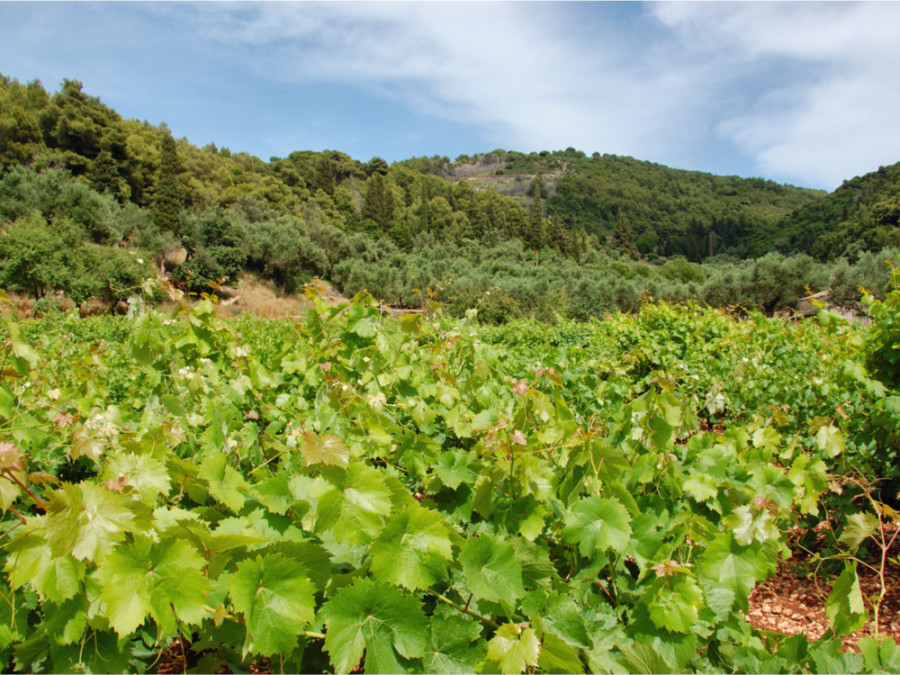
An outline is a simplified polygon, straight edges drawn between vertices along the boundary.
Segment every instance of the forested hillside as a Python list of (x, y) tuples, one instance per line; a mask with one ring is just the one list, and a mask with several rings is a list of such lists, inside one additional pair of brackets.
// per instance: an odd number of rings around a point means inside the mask
[(670, 300), (696, 299), (715, 306), (742, 304), (772, 311), (792, 306), (801, 295), (831, 287), (835, 296), (853, 303), (860, 283), (880, 292), (887, 280), (883, 247), (897, 245), (898, 167), (849, 182), (832, 195), (766, 181), (682, 171), (630, 158), (568, 150), (527, 154), (498, 150), (478, 156), (414, 158), (390, 165), (379, 157), (363, 162), (338, 151), (299, 151), (267, 161), (213, 145), (199, 148), (146, 121), (126, 120), (70, 79), (57, 92), (0, 75), (0, 287), (30, 295), (48, 308), (61, 293), (79, 303), (98, 297), (111, 304), (135, 294), (146, 279), (161, 271), (186, 290), (200, 293), (245, 274), (271, 281), (288, 293), (317, 275), (349, 295), (365, 288), (384, 303), (419, 306), (428, 290), (457, 314), (474, 307), (498, 321), (525, 314), (551, 319), (556, 315), (585, 318), (615, 309), (634, 310), (644, 296)]
[(847, 181), (833, 193), (822, 199), (809, 203), (781, 223), (782, 238), (778, 245), (788, 251), (801, 251), (823, 260), (863, 250), (876, 250), (889, 246), (897, 247), (900, 241), (900, 163), (885, 167), (879, 167), (877, 171)]

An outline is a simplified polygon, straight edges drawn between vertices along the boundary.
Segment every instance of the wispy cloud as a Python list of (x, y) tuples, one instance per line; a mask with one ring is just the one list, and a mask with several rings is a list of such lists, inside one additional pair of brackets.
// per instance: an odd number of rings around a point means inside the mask
[(204, 37), (241, 46), (261, 76), (295, 82), (346, 82), (397, 100), (432, 115), (479, 125), (500, 144), (524, 150), (575, 146), (589, 151), (615, 152), (684, 166), (695, 155), (741, 150), (760, 173), (808, 184), (834, 186), (850, 172), (865, 171), (900, 158), (900, 135), (895, 133), (900, 100), (895, 74), (900, 66), (900, 43), (894, 32), (900, 21), (900, 5), (889, 3), (657, 3), (624, 12), (603, 3), (591, 7), (532, 3), (278, 3), (254, 5), (192, 5)]
[(770, 74), (751, 91), (744, 109), (727, 111), (715, 124), (716, 132), (753, 157), (764, 174), (793, 178), (805, 183), (835, 187), (840, 180), (900, 160), (900, 89), (897, 85), (897, 73), (900, 66), (900, 43), (895, 32), (900, 22), (900, 3), (731, 3), (727, 5), (663, 3), (652, 7), (657, 18), (672, 30), (682, 43), (695, 45), (695, 59), (710, 62), (710, 72), (718, 86), (728, 86), (739, 74), (745, 78), (757, 72)]
[[(408, 137), (430, 135), (426, 144), (403, 143), (402, 151), (459, 147), (463, 134), (467, 143), (486, 142), (472, 151), (502, 147), (523, 151), (575, 147), (589, 152), (625, 154), (678, 167), (769, 177), (798, 184), (834, 188), (845, 178), (900, 160), (900, 93), (896, 74), (900, 69), (900, 3), (691, 2), (687, 3), (388, 2), (152, 3), (61, 3), (51, 15), (26, 3), (0, 3), (1, 68), (49, 74), (53, 85), (61, 75), (84, 79), (87, 87), (134, 114), (179, 122), (195, 136), (275, 154), (320, 144), (338, 148), (353, 135), (357, 152), (386, 153), (384, 147), (404, 140), (393, 113), (410, 125)], [(432, 140), (437, 128), (458, 136), (442, 145)], [(380, 111), (351, 109), (357, 91), (358, 99)]]
[[(485, 126), (499, 143), (522, 150), (559, 148), (574, 145), (586, 150), (652, 156), (665, 146), (669, 155), (692, 139), (690, 119), (694, 104), (683, 92), (692, 86), (689, 76), (650, 68), (640, 50), (645, 46), (627, 38), (639, 35), (631, 28), (624, 37), (622, 22), (605, 17), (602, 10), (587, 17), (583, 7), (576, 10), (590, 25), (575, 24), (572, 9), (555, 3), (355, 3), (197, 7), (207, 38), (245, 45), (261, 76), (300, 81), (347, 81), (405, 101), (430, 114)], [(676, 135), (669, 132), (671, 125), (680, 128)]]

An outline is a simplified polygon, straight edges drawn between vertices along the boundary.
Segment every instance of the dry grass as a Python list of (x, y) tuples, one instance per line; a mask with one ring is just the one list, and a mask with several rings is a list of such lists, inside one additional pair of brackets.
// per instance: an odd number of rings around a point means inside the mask
[(312, 302), (303, 295), (279, 293), (273, 283), (261, 281), (250, 276), (242, 276), (235, 286), (236, 292), (232, 298), (221, 300), (216, 306), (216, 311), (220, 316), (231, 317), (244, 313), (248, 313), (258, 317), (274, 319), (289, 317), (304, 314), (313, 306)]
[[(232, 297), (220, 299), (215, 306), (217, 314), (223, 317), (233, 317), (245, 313), (264, 318), (277, 319), (304, 315), (314, 304), (302, 294), (283, 294), (272, 283), (259, 280), (249, 275), (240, 278), (234, 287)], [(9, 302), (0, 302), (0, 315), (12, 315), (20, 319), (35, 317), (35, 300), (28, 296), (16, 293), (8, 293)], [(92, 298), (81, 306), (80, 311), (82, 317), (108, 313), (111, 309), (109, 304)], [(316, 281), (327, 303), (333, 306), (348, 301), (325, 282)], [(74, 308), (75, 304), (67, 298), (55, 298), (57, 307), (64, 312)], [(164, 312), (175, 306), (172, 300), (166, 300), (157, 308)]]

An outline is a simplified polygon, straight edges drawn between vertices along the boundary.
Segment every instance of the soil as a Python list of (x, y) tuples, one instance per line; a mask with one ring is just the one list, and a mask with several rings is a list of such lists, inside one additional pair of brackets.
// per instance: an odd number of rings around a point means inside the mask
[[(836, 576), (831, 576), (821, 570), (817, 572), (810, 557), (802, 553), (782, 563), (774, 576), (758, 585), (751, 595), (747, 620), (756, 628), (792, 635), (803, 632), (811, 642), (830, 633), (824, 605)], [(900, 566), (889, 561), (884, 576), (887, 592), (879, 610), (879, 637), (890, 636), (900, 643)], [(845, 649), (858, 652), (857, 643), (863, 637), (876, 635), (870, 598), (880, 594), (881, 581), (875, 570), (861, 564), (857, 568), (861, 591), (871, 620), (860, 630), (842, 640)], [(880, 557), (873, 553), (865, 562), (877, 569), (880, 565)], [(896, 561), (897, 551), (893, 550), (889, 553)]]

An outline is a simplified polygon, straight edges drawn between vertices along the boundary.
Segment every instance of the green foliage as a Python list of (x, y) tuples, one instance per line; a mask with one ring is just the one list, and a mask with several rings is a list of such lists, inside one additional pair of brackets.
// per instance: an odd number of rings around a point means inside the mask
[(900, 183), (900, 162), (849, 180), (831, 194), (807, 205), (782, 220), (779, 227), (782, 232), (784, 252), (804, 252), (818, 259), (829, 260), (842, 256), (854, 258), (862, 251), (875, 251), (900, 245), (897, 234), (897, 224)]
[[(858, 423), (880, 404), (862, 388), (865, 328), (830, 321), (791, 324), (754, 314), (743, 320), (696, 306), (645, 304), (635, 316), (611, 314), (606, 320), (545, 326), (533, 321), (490, 327), (434, 316), (383, 317), (370, 296), (331, 308), (310, 288), (313, 309), (303, 321), (220, 320), (207, 301), (161, 314), (79, 320), (62, 314), (6, 328), (0, 355), (0, 521), (2, 528), (3, 658), (20, 670), (149, 670), (158, 654), (184, 635), (206, 654), (203, 668), (243, 669), (263, 657), (291, 671), (498, 672), (740, 671), (785, 662), (802, 669), (876, 670), (897, 660), (893, 642), (866, 642), (863, 656), (842, 654), (835, 641), (775, 643), (754, 631), (740, 616), (756, 583), (774, 573), (790, 530), (825, 516), (836, 518), (838, 543), (853, 554), (885, 538), (888, 510), (828, 510), (863, 492), (839, 473), (868, 466), (868, 441)], [(860, 595), (850, 564), (834, 586), (828, 607), (836, 634), (852, 629), (872, 609)], [(837, 481), (844, 481), (845, 497), (827, 496)]]
[(872, 375), (895, 391), (900, 389), (900, 333), (900, 270), (892, 270), (891, 283), (892, 288), (882, 301), (869, 294), (864, 299), (868, 306), (869, 314), (873, 323), (873, 329), (868, 337), (865, 353), (867, 357), (867, 366)]
[[(557, 316), (600, 317), (610, 310), (636, 311), (642, 297), (678, 302), (699, 299), (714, 306), (743, 305), (770, 313), (791, 308), (800, 296), (832, 286), (832, 300), (859, 311), (857, 287), (880, 279), (871, 262), (881, 248), (894, 245), (898, 202), (894, 166), (853, 181), (830, 196), (766, 181), (679, 171), (626, 157), (587, 155), (574, 149), (526, 154), (500, 150), (450, 161), (447, 157), (416, 158), (391, 165), (377, 157), (365, 164), (337, 151), (299, 151), (268, 162), (211, 145), (199, 149), (165, 128), (122, 118), (72, 80), (64, 80), (59, 91), (49, 96), (40, 84), (0, 78), (0, 228), (40, 213), (53, 226), (64, 217), (76, 225), (81, 239), (105, 246), (131, 246), (149, 252), (183, 290), (200, 293), (245, 271), (270, 281), (290, 293), (314, 276), (325, 277), (348, 296), (365, 289), (384, 302), (414, 307), (417, 288), (442, 289), (439, 300), (459, 316), (478, 306), (489, 322), (530, 315), (554, 322)], [(88, 274), (75, 265), (71, 280), (52, 284), (81, 301), (89, 294), (117, 295), (105, 281), (82, 283)], [(165, 262), (166, 252), (185, 248), (188, 257), (179, 263)], [(827, 266), (802, 257), (778, 258), (804, 252), (819, 260), (847, 257)], [(642, 258), (656, 261), (675, 258), (657, 269), (630, 262)], [(710, 261), (699, 269), (688, 264)]]
[(171, 232), (177, 235), (181, 233), (181, 212), (184, 207), (185, 199), (178, 175), (184, 170), (178, 157), (176, 144), (170, 133), (162, 134), (160, 156), (160, 176), (155, 186), (153, 206), (151, 212), (154, 223), (162, 232)]

